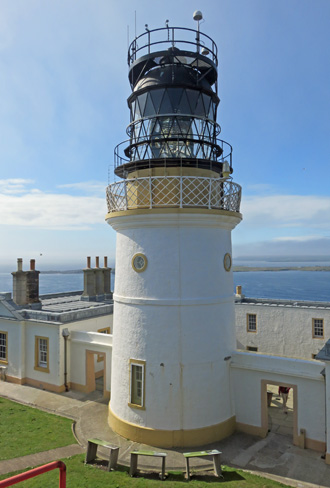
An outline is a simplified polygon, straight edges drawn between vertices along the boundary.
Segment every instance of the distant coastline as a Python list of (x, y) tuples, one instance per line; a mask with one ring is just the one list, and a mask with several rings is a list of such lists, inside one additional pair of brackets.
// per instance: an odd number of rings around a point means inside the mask
[[(83, 274), (83, 269), (79, 269), (77, 270), (48, 270), (40, 271), (41, 274), (68, 274), (72, 275), (73, 274)], [(114, 273), (114, 269), (111, 269), (111, 273)]]
[(276, 272), (281, 271), (319, 271), (330, 272), (330, 266), (286, 266), (280, 267), (264, 266), (260, 267), (246, 266), (233, 266), (233, 272), (245, 272), (268, 271)]

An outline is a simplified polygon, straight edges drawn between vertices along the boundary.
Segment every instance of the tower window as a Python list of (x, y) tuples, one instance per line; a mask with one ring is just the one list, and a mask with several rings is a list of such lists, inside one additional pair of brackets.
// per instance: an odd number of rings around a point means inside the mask
[(313, 337), (316, 338), (323, 338), (324, 336), (324, 320), (322, 319), (313, 319)]
[(7, 340), (8, 333), (6, 332), (0, 332), (0, 364), (7, 363), (8, 359), (7, 354), (7, 346), (8, 338)]
[(257, 318), (256, 314), (247, 314), (247, 332), (257, 332)]
[(144, 400), (145, 378), (145, 362), (137, 360), (130, 360), (130, 400), (129, 405), (133, 407), (144, 408)]

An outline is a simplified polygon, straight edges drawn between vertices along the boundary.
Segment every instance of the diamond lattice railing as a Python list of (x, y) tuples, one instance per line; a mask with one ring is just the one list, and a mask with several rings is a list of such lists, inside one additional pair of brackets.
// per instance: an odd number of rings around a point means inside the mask
[(240, 185), (228, 180), (213, 178), (202, 177), (174, 176), (156, 176), (154, 177), (149, 177), (129, 179), (114, 183), (107, 187), (107, 203), (108, 213), (140, 208), (175, 207), (194, 207), (226, 210), (236, 212), (240, 212), (241, 190)]

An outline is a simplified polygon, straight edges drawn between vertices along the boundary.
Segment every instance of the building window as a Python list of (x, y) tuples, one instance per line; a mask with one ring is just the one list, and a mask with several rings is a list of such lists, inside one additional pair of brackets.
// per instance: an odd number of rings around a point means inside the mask
[[(110, 326), (105, 328), (100, 329), (96, 332), (100, 333), (105, 334), (110, 334), (111, 332)], [(101, 362), (104, 361), (104, 354), (98, 354), (97, 357), (97, 362)]]
[(0, 364), (7, 364), (8, 362), (8, 353), (7, 355), (8, 347), (8, 333), (6, 332), (0, 332)]
[(49, 339), (45, 337), (40, 337), (36, 336), (35, 339), (35, 368), (33, 369), (40, 371), (49, 373)]
[(247, 350), (252, 352), (256, 352), (258, 351), (258, 347), (252, 346), (247, 346), (246, 348)]
[(323, 338), (324, 336), (324, 320), (322, 319), (313, 319), (313, 337), (316, 338)]
[(110, 331), (110, 327), (108, 327), (100, 329), (96, 332), (105, 334), (109, 334), (111, 333)]
[(257, 318), (256, 314), (247, 314), (247, 331), (250, 332), (256, 332), (257, 330)]
[(145, 373), (145, 362), (137, 360), (130, 360), (130, 400), (129, 405), (133, 407), (144, 408), (144, 395)]

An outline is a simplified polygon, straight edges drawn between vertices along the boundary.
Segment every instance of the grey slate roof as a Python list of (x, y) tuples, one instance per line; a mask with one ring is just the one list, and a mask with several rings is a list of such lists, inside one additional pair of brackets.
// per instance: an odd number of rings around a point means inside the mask
[(67, 292), (69, 293), (54, 294), (39, 296), (41, 304), (34, 304), (30, 306), (18, 306), (12, 301), (10, 293), (0, 294), (0, 299), (8, 311), (11, 310), (13, 319), (35, 320), (39, 321), (57, 323), (61, 324), (81, 320), (92, 318), (97, 316), (113, 314), (113, 299), (108, 299), (97, 301), (85, 301), (81, 299), (82, 292)]

